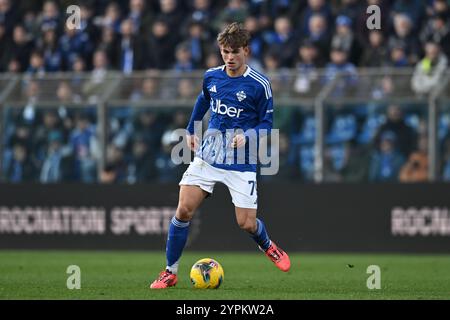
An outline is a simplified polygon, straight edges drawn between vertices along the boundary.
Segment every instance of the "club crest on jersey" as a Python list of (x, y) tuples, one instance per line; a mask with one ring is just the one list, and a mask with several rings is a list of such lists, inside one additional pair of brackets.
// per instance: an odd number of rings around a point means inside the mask
[(246, 93), (243, 91), (238, 91), (240, 92), (236, 93), (237, 98), (239, 101), (239, 102), (243, 101), (246, 97)]

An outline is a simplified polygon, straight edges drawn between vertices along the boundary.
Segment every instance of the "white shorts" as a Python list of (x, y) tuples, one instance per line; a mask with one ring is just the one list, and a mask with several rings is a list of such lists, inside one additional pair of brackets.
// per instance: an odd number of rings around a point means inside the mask
[(228, 170), (216, 168), (199, 158), (195, 157), (183, 175), (179, 185), (194, 185), (198, 186), (203, 190), (211, 194), (212, 194), (216, 182), (221, 182), (227, 186), (231, 195), (233, 204), (237, 207), (256, 209), (257, 207), (257, 191), (256, 172), (244, 172)]

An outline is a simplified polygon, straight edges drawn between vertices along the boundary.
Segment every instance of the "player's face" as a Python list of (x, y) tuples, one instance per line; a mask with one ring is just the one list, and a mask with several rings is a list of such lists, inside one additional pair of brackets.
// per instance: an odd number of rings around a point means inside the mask
[(247, 47), (233, 48), (221, 46), (221, 54), (226, 66), (227, 71), (230, 75), (235, 76), (240, 75), (244, 73), (246, 68), (245, 62), (249, 53), (249, 48)]

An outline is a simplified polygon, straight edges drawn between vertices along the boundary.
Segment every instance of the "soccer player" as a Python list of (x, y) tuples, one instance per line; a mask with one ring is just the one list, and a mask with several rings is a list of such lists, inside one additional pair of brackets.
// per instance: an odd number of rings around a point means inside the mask
[[(198, 97), (187, 128), (187, 141), (189, 146), (195, 153), (195, 157), (181, 179), (180, 184), (179, 201), (176, 214), (171, 220), (166, 247), (167, 266), (150, 286), (153, 289), (163, 289), (176, 285), (179, 260), (187, 239), (190, 222), (196, 210), (205, 198), (211, 194), (216, 182), (223, 182), (229, 189), (235, 209), (235, 213), (238, 225), (249, 234), (266, 255), (280, 270), (287, 272), (290, 267), (290, 260), (287, 254), (269, 238), (265, 225), (257, 216), (256, 162), (251, 161), (252, 155), (249, 145), (272, 129), (273, 109), (273, 101), (270, 83), (266, 77), (252, 69), (245, 63), (250, 52), (249, 45), (250, 35), (239, 23), (231, 23), (219, 34), (217, 39), (225, 65), (207, 70), (204, 76), (203, 89)], [(211, 112), (207, 133), (211, 130), (212, 134), (206, 134), (200, 147), (198, 138), (194, 133), (194, 124), (202, 120), (209, 108)], [(242, 147), (245, 151), (245, 161), (236, 161), (236, 156)], [(230, 136), (230, 130), (236, 133)]]

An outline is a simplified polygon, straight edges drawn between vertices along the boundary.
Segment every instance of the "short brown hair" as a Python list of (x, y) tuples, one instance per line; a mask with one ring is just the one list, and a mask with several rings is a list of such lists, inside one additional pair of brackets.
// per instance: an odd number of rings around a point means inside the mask
[(248, 47), (250, 38), (250, 34), (240, 23), (234, 22), (229, 25), (218, 35), (217, 39), (219, 46), (229, 47), (233, 49), (237, 49), (243, 47)]

